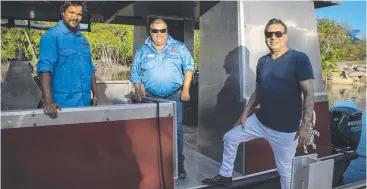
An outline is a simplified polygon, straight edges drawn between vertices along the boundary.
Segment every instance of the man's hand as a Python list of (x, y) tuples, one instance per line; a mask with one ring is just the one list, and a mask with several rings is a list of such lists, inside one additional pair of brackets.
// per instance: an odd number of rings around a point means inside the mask
[(57, 116), (57, 110), (58, 108), (61, 112), (61, 107), (59, 105), (52, 103), (48, 104), (45, 104), (44, 108), (43, 109), (45, 114), (49, 116), (50, 118), (55, 119)]
[(49, 116), (50, 118), (55, 119), (57, 116), (57, 110), (58, 108), (61, 112), (61, 107), (58, 105), (53, 103), (53, 102), (50, 90), (51, 76), (52, 75), (48, 72), (44, 72), (40, 73), (40, 79), (41, 87), (43, 95), (43, 99), (44, 107), (43, 109), (45, 114)]
[(245, 126), (247, 119), (247, 115), (246, 114), (242, 114), (241, 116), (234, 126), (237, 126), (241, 124), (242, 128), (245, 128)]
[(97, 95), (94, 95), (92, 101), (92, 105), (95, 106), (99, 105), (99, 100)]
[(135, 97), (138, 102), (140, 102), (141, 101), (144, 96), (145, 98), (145, 94), (142, 89), (138, 88), (139, 89), (135, 89)]
[(311, 135), (310, 130), (310, 128), (304, 125), (301, 125), (301, 126), (298, 130), (295, 136), (294, 140), (296, 140), (298, 136), (299, 137), (298, 140), (298, 144), (299, 146), (303, 146), (307, 144), (309, 140)]
[(190, 100), (190, 96), (189, 91), (184, 89), (183, 91), (182, 89), (181, 96), (181, 100), (184, 101), (189, 101)]

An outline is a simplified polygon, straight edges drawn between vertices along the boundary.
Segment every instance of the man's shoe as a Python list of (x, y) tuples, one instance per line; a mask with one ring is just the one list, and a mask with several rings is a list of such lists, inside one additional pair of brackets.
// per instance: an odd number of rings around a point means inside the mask
[(232, 177), (225, 177), (218, 174), (219, 175), (217, 175), (213, 178), (208, 178), (203, 180), (202, 183), (210, 185), (215, 185), (219, 184), (221, 185), (228, 186), (232, 184)]
[(178, 177), (179, 179), (183, 179), (186, 178), (187, 174), (186, 176), (186, 172), (184, 168), (184, 163), (179, 163), (178, 166)]

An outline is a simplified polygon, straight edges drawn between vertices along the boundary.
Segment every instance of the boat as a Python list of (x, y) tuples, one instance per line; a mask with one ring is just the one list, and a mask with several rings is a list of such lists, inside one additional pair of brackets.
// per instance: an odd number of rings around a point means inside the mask
[[(320, 58), (314, 9), (320, 7), (334, 5), (335, 1), (269, 2), (239, 1), (187, 2), (91, 2), (90, 6), (94, 6), (87, 21), (110, 23), (125, 23), (136, 25), (134, 29), (134, 47), (141, 45), (147, 34), (147, 28), (150, 20), (159, 16), (166, 19), (172, 36), (185, 43), (191, 52), (193, 48), (193, 33), (195, 28), (200, 30), (200, 65), (190, 92), (192, 97), (190, 102), (185, 103), (184, 122), (189, 123), (184, 127), (185, 139), (184, 153), (186, 157), (185, 166), (188, 175), (186, 179), (177, 179), (176, 102), (146, 98), (140, 103), (133, 103), (130, 98), (133, 88), (129, 81), (100, 81), (97, 85), (101, 105), (94, 107), (64, 108), (54, 120), (43, 114), (41, 95), (36, 78), (32, 78), (32, 72), (29, 61), (18, 60), (12, 61), (2, 86), (1, 101), (1, 128), (2, 146), (1, 153), (2, 187), (11, 189), (32, 188), (43, 189), (50, 188), (159, 189), (230, 188), (267, 189), (272, 188), (280, 188), (279, 178), (270, 146), (264, 139), (257, 139), (240, 145), (235, 163), (234, 182), (229, 186), (215, 186), (202, 184), (201, 179), (217, 175), (221, 161), (223, 136), (237, 120), (254, 88), (257, 59), (268, 51), (264, 43), (263, 29), (267, 21), (274, 17), (280, 18), (288, 24), (289, 38), (289, 47), (302, 51), (309, 55), (315, 75), (315, 102), (314, 115), (315, 145), (297, 149), (292, 176), (292, 189), (298, 189), (300, 183), (306, 183), (303, 188), (312, 188), (315, 184), (323, 189), (343, 187), (343, 175), (351, 161), (361, 156), (356, 152), (360, 139), (362, 124), (362, 114), (360, 110), (346, 107), (329, 107), (327, 94), (323, 90)], [(12, 19), (58, 19), (58, 15), (48, 11), (47, 6), (54, 6), (61, 2), (2, 2), (2, 16), (12, 23)], [(310, 174), (314, 167), (319, 173)], [(134, 10), (132, 15), (126, 15), (129, 10)], [(330, 176), (321, 178), (320, 173)], [(30, 15), (31, 9), (35, 14)]]

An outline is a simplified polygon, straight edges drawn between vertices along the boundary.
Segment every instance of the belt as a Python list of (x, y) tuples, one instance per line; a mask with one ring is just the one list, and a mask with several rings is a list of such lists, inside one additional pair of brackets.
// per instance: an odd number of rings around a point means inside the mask
[(167, 95), (153, 95), (151, 92), (147, 91), (150, 95), (155, 97), (162, 98), (167, 98), (176, 94), (177, 94), (177, 92), (181, 91), (183, 87), (182, 86), (178, 88), (171, 94)]

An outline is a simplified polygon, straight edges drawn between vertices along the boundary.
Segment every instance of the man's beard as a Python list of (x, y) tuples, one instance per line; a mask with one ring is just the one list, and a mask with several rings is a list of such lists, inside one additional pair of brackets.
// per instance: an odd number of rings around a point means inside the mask
[[(79, 28), (80, 22), (73, 20), (68, 20), (67, 23), (64, 19), (64, 23), (70, 30), (75, 31)], [(71, 25), (71, 22), (77, 23), (78, 24), (74, 27)]]
[(76, 23), (75, 29), (76, 28), (78, 28), (80, 23), (78, 21), (72, 20), (67, 21), (69, 22), (68, 26), (71, 28), (72, 27), (71, 24), (72, 22)]

